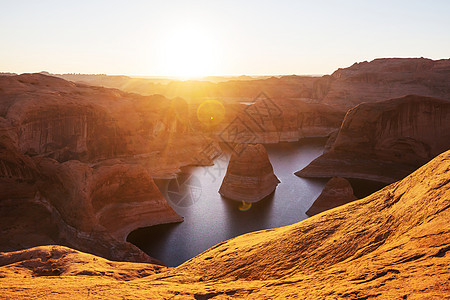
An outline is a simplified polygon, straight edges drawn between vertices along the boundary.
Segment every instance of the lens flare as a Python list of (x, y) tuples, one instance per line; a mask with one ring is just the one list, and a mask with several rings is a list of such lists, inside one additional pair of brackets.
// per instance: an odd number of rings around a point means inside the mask
[(243, 201), (242, 202), (239, 206), (240, 207), (238, 207), (240, 211), (247, 211), (252, 207), (252, 203), (248, 203)]
[(208, 127), (212, 127), (217, 125), (222, 122), (225, 117), (225, 109), (224, 105), (220, 102), (216, 100), (209, 100), (202, 102), (199, 106), (197, 110), (197, 117), (200, 122)]

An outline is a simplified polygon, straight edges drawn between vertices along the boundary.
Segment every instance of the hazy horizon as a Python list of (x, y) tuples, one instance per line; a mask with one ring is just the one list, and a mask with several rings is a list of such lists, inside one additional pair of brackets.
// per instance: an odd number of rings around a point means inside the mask
[(347, 67), (357, 62), (386, 57), (424, 57), (434, 59), (450, 58), (450, 42), (448, 38), (450, 1), (433, 1), (432, 5), (421, 1), (379, 1), (371, 3), (356, 1), (268, 1), (225, 2), (191, 1), (90, 1), (66, 2), (47, 0), (38, 2), (30, 1), (0, 1), (0, 35), (3, 45), (0, 49), (0, 72), (29, 73), (45, 71), (56, 74), (72, 73), (91, 74), (124, 75), (134, 77), (158, 77), (197, 78), (211, 76), (249, 76), (318, 75), (329, 74), (341, 67)]
[[(44, 73), (48, 73), (51, 75), (97, 75), (102, 76), (100, 75), (111, 76), (125, 76), (133, 78), (137, 78), (162, 79), (179, 79), (181, 76), (160, 75), (162, 76), (154, 75), (146, 75), (124, 74), (119, 74), (97, 73), (79, 73), (73, 72), (55, 73), (44, 70), (29, 72), (20, 72), (6, 71), (0, 70), (0, 73), (12, 73), (20, 75), (23, 74)], [(262, 77), (271, 77), (294, 76), (318, 77), (330, 74), (250, 74), (252, 75), (246, 74), (226, 75), (214, 74), (213, 75), (195, 76), (192, 77), (193, 79), (198, 78), (204, 78), (213, 77), (226, 78), (249, 77), (255, 78)]]

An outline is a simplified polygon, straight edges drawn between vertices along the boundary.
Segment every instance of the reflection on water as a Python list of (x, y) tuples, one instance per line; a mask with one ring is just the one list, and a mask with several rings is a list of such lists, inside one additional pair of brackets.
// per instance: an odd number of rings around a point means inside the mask
[(213, 246), (218, 243), (236, 236), (253, 231), (289, 225), (307, 218), (305, 213), (322, 190), (326, 180), (318, 179), (305, 179), (297, 177), (293, 173), (307, 165), (311, 161), (322, 153), (325, 141), (321, 139), (310, 139), (300, 142), (265, 145), (276, 175), (281, 181), (274, 193), (262, 200), (249, 206), (243, 203), (223, 198), (218, 192), (227, 168), (229, 155), (225, 154), (216, 160), (214, 166), (200, 167), (185, 167), (177, 179), (167, 180), (155, 180), (162, 193), (177, 213), (184, 217), (184, 223), (159, 225), (136, 230), (129, 235), (128, 240), (142, 249), (151, 256), (163, 261), (167, 266), (176, 266)]
[(240, 211), (249, 211), (247, 210), (251, 209), (252, 205), (252, 203), (248, 203), (244, 201), (242, 201), (242, 203), (238, 206), (240, 207), (238, 207)]

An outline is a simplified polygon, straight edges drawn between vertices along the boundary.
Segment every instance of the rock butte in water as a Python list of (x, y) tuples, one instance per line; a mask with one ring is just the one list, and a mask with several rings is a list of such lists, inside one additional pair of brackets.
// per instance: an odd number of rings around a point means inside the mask
[(149, 298), (168, 299), (173, 298), (216, 299), (231, 298), (260, 299), (265, 298), (297, 299), (301, 298), (322, 299), (365, 299), (377, 297), (383, 299), (443, 299), (450, 294), (450, 275), (448, 267), (450, 263), (450, 151), (447, 151), (405, 178), (367, 197), (322, 213), (293, 225), (250, 233), (220, 243), (176, 268), (168, 268), (142, 263), (111, 262), (94, 256), (60, 246), (45, 246), (8, 253), (0, 253), (0, 288), (3, 298), (40, 298), (47, 295), (69, 298), (84, 298), (88, 295), (106, 298)]
[(450, 148), (450, 101), (415, 95), (411, 95), (400, 98), (371, 103), (363, 103), (348, 111), (337, 136), (330, 150), (313, 161), (306, 167), (300, 171), (295, 174), (302, 177), (330, 177), (337, 176), (341, 177), (371, 180), (389, 184), (404, 177), (437, 155)]
[(350, 183), (344, 178), (334, 177), (328, 181), (323, 190), (319, 196), (314, 202), (313, 204), (306, 212), (307, 216), (312, 216), (319, 213), (339, 206), (353, 201), (357, 199), (354, 195), (352, 187)]
[(256, 202), (261, 200), (272, 193), (280, 181), (275, 175), (266, 150), (262, 144), (240, 144), (235, 147), (229, 162), (228, 168), (219, 191), (221, 195), (233, 200), (248, 202)]

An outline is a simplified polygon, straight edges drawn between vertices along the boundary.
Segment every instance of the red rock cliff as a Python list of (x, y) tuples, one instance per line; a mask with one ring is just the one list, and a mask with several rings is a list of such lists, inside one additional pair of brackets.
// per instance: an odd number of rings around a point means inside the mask
[(361, 104), (348, 112), (330, 151), (322, 155), (296, 174), (305, 177), (328, 177), (339, 176), (347, 178), (367, 179), (387, 183), (391, 183), (407, 175), (434, 157), (450, 148), (450, 101), (421, 96), (411, 95), (405, 97), (379, 102)]
[(212, 140), (190, 130), (189, 124), (183, 117), (183, 112), (187, 109), (182, 99), (169, 100), (161, 96), (146, 97), (98, 87), (76, 84), (57, 78), (40, 74), (25, 74), (16, 76), (0, 76), (0, 222), (2, 230), (0, 250), (15, 250), (38, 245), (61, 244), (116, 260), (157, 262), (134, 246), (124, 241), (129, 232), (140, 227), (183, 220), (169, 206), (152, 180), (154, 176), (173, 176), (182, 165), (210, 161), (210, 157), (201, 157), (201, 152)]

